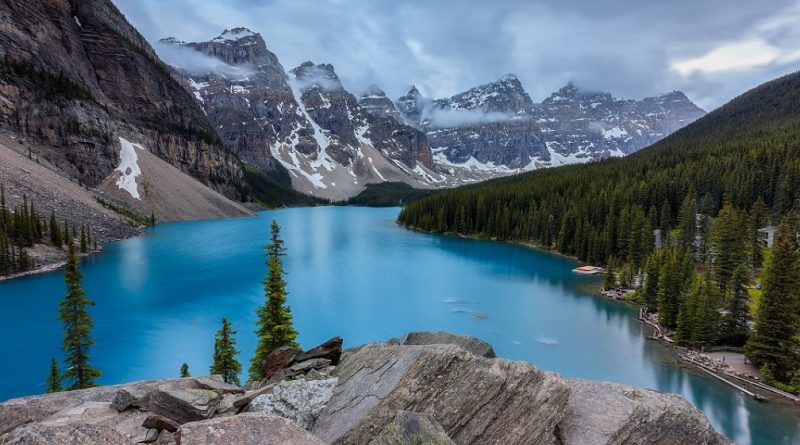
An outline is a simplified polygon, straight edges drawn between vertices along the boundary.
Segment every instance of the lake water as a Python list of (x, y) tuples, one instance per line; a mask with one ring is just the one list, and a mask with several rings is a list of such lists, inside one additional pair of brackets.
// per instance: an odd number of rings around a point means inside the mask
[[(98, 304), (91, 309), (96, 325), (93, 363), (103, 370), (102, 384), (177, 376), (184, 361), (195, 375), (208, 373), (214, 336), (223, 316), (233, 321), (245, 370), (255, 347), (254, 312), (263, 301), (262, 280), (266, 272), (263, 247), (268, 237), (268, 223), (274, 218), (281, 224), (289, 255), (285, 257), (290, 302), (303, 347), (311, 347), (335, 335), (343, 336), (347, 346), (396, 337), (413, 330), (443, 330), (480, 337), (492, 343), (500, 357), (527, 361), (565, 376), (611, 381), (680, 394), (706, 413), (716, 428), (743, 445), (800, 444), (797, 411), (777, 404), (759, 404), (716, 381), (676, 366), (668, 349), (646, 339), (646, 328), (635, 320), (637, 309), (591, 295), (601, 282), (599, 278), (573, 275), (574, 261), (520, 246), (407, 232), (393, 223), (399, 210), (334, 207), (271, 210), (250, 218), (159, 225), (143, 237), (107, 244), (105, 253), (83, 261), (86, 291)], [(60, 357), (61, 327), (55, 315), (64, 291), (62, 271), (0, 283), (0, 358), (0, 400), (43, 392), (50, 358)]]

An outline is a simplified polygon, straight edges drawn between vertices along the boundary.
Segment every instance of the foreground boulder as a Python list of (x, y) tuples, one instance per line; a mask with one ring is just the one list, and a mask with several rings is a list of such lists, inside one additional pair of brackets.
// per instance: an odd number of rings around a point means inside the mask
[(496, 356), (494, 349), (489, 343), (471, 336), (463, 336), (445, 332), (413, 332), (406, 335), (400, 340), (400, 344), (405, 345), (423, 345), (446, 344), (451, 344), (459, 346), (475, 355), (480, 357), (495, 358)]
[(246, 413), (235, 416), (189, 423), (182, 425), (178, 433), (181, 444), (188, 445), (322, 445), (324, 443), (293, 422), (279, 416), (260, 413)]
[(295, 358), (295, 363), (303, 362), (314, 359), (329, 359), (332, 365), (338, 365), (342, 354), (343, 339), (337, 336), (325, 342), (320, 345), (301, 354)]
[(261, 370), (264, 381), (248, 381), (244, 388), (254, 390), (271, 383), (276, 383), (284, 380), (304, 377), (308, 379), (313, 378), (327, 378), (328, 368), (338, 364), (343, 353), (342, 348), (343, 341), (341, 337), (335, 337), (305, 352), (294, 347), (286, 346), (278, 348), (271, 352), (261, 365)]
[(100, 402), (111, 403), (119, 391), (125, 389), (135, 392), (149, 392), (160, 384), (168, 382), (147, 381), (127, 384), (101, 387), (14, 399), (5, 402), (0, 405), (0, 436), (24, 424), (37, 423), (67, 410), (92, 402)]
[(52, 426), (33, 424), (16, 429), (4, 440), (0, 437), (0, 442), (4, 445), (122, 445), (130, 445), (128, 439), (112, 428), (107, 426), (91, 425), (68, 425)]
[(271, 392), (256, 397), (250, 404), (249, 411), (278, 415), (293, 420), (303, 427), (310, 430), (314, 425), (317, 418), (332, 396), (337, 379), (331, 379), (307, 381), (303, 380), (284, 381), (276, 385)]
[(333, 374), (340, 379), (332, 398), (317, 420), (313, 432), (327, 443), (354, 444), (363, 438), (389, 430), (399, 421), (390, 415), (374, 415), (375, 412), (409, 411), (421, 414), (442, 427), (448, 438), (461, 445), (504, 444), (580, 445), (643, 444), (695, 445), (721, 445), (731, 443), (714, 431), (705, 416), (680, 397), (613, 384), (566, 380), (554, 373), (544, 372), (527, 363), (479, 357), (455, 345), (413, 345), (371, 344), (347, 356)]
[(698, 411), (680, 396), (655, 392), (612, 383), (581, 380), (571, 380), (570, 385), (571, 390), (568, 405), (568, 414), (559, 425), (560, 439), (565, 444), (597, 445), (614, 444), (642, 444), (646, 443), (667, 444), (689, 444), (704, 445), (729, 443), (715, 432), (703, 414)]
[[(374, 410), (397, 409), (425, 414), (439, 423), (457, 444), (549, 444), (555, 439), (554, 432), (567, 407), (569, 392), (567, 382), (554, 373), (541, 371), (526, 363), (478, 357), (455, 345), (412, 346), (373, 344), (364, 347), (341, 363), (336, 372), (340, 383), (335, 389), (333, 397), (321, 414), (313, 431), (326, 443), (334, 443), (359, 425), (361, 421), (375, 421), (365, 417)], [(382, 430), (386, 425), (371, 425), (373, 429)]]
[(287, 368), (292, 364), (295, 363), (295, 358), (301, 354), (302, 354), (302, 350), (288, 346), (284, 346), (276, 349), (269, 354), (261, 367), (261, 371), (264, 378), (268, 380), (281, 371)]
[(417, 444), (432, 445), (457, 445), (447, 435), (441, 426), (428, 416), (408, 411), (390, 410), (372, 412), (353, 430), (336, 442), (339, 445), (358, 445), (362, 444), (379, 445), (413, 445)]

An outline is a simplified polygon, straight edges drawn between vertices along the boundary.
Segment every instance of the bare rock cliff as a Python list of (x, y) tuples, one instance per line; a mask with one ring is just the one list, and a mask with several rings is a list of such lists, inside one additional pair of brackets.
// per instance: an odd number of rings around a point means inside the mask
[(134, 140), (174, 166), (229, 196), (236, 196), (242, 177), (240, 162), (223, 149), (221, 142), (194, 99), (173, 77), (169, 68), (160, 61), (151, 47), (120, 13), (110, 0), (10, 0), (0, 3), (0, 131), (17, 135), (31, 144), (36, 153), (69, 175), (91, 186), (96, 186), (109, 176), (119, 162), (121, 136)]

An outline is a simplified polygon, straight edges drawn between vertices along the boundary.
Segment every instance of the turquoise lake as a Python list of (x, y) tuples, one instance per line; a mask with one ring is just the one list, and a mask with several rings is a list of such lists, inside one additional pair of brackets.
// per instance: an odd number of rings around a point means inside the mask
[[(104, 253), (83, 261), (85, 290), (97, 304), (90, 309), (96, 324), (93, 363), (103, 370), (102, 384), (177, 376), (184, 361), (195, 375), (208, 373), (214, 334), (224, 316), (233, 321), (245, 370), (255, 347), (254, 314), (264, 299), (261, 281), (266, 273), (264, 249), (271, 219), (279, 221), (289, 254), (285, 258), (290, 303), (302, 346), (310, 347), (339, 334), (348, 346), (396, 337), (413, 330), (443, 330), (476, 336), (491, 342), (500, 357), (527, 361), (565, 376), (613, 381), (682, 395), (707, 415), (716, 428), (743, 445), (800, 444), (800, 420), (797, 409), (774, 403), (758, 403), (719, 382), (677, 366), (669, 350), (646, 338), (647, 328), (636, 321), (636, 308), (593, 296), (602, 279), (573, 275), (575, 261), (520, 246), (421, 234), (405, 230), (394, 223), (399, 210), (344, 207), (323, 207), (266, 211), (254, 218), (163, 224), (141, 237), (108, 244)], [(0, 358), (0, 400), (43, 392), (51, 356), (60, 358), (61, 326), (55, 315), (64, 292), (63, 271), (0, 282)]]

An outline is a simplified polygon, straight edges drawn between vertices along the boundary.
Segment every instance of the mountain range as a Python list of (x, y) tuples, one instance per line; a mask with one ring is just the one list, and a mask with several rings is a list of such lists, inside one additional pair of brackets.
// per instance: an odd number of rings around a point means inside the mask
[(418, 188), (441, 188), (551, 166), (585, 162), (628, 154), (653, 143), (706, 114), (679, 91), (639, 101), (614, 99), (610, 94), (581, 91), (571, 83), (538, 104), (533, 102), (516, 76), (511, 74), (446, 99), (426, 99), (415, 86), (405, 96), (392, 100), (375, 84), (357, 97), (344, 88), (332, 65), (306, 62), (287, 72), (259, 34), (245, 28), (234, 28), (206, 42), (182, 42), (175, 38), (165, 38), (159, 43), (185, 51), (196, 51), (225, 65), (211, 70), (195, 70), (191, 63), (174, 64), (225, 143), (244, 161), (269, 170), (279, 165), (289, 171), (294, 189), (328, 199), (344, 199), (359, 193), (368, 183), (403, 182)]
[[(0, 122), (2, 149), (22, 156), (14, 163), (32, 162), (79, 185), (91, 201), (103, 202), (107, 208), (124, 209), (120, 220), (150, 218), (171, 220), (248, 214), (236, 201), (278, 205), (346, 200), (360, 194), (369, 184), (400, 183), (419, 189), (440, 189), (549, 166), (589, 161), (628, 154), (652, 143), (705, 114), (680, 92), (639, 101), (614, 99), (610, 94), (585, 92), (570, 84), (537, 104), (512, 74), (445, 99), (426, 98), (414, 87), (403, 97), (392, 100), (376, 85), (356, 94), (345, 89), (331, 64), (306, 62), (289, 70), (283, 66), (258, 32), (235, 27), (205, 42), (184, 42), (172, 37), (151, 46), (109, 0), (45, 0), (34, 4), (13, 0), (0, 4), (4, 20), (0, 29)], [(48, 196), (59, 196), (64, 190), (32, 189), (18, 173), (31, 168), (0, 166), (12, 206), (26, 194), (46, 212), (67, 215), (66, 209)], [(125, 232), (108, 228), (108, 234)]]

